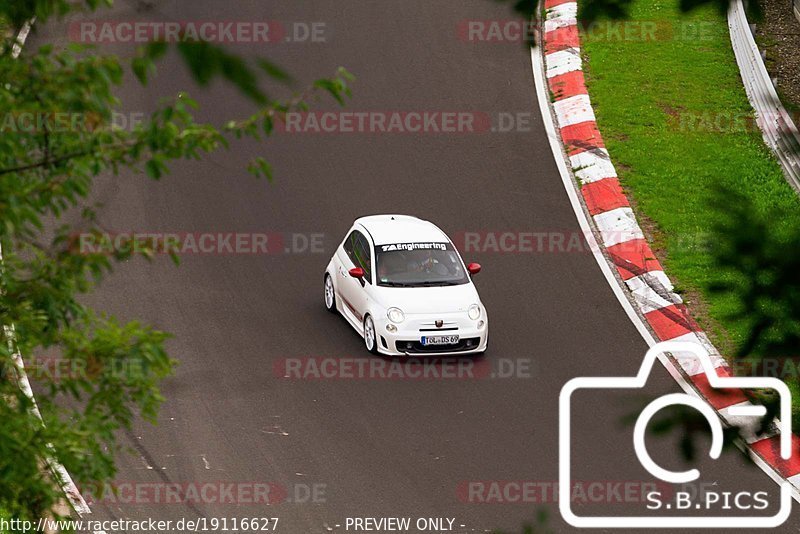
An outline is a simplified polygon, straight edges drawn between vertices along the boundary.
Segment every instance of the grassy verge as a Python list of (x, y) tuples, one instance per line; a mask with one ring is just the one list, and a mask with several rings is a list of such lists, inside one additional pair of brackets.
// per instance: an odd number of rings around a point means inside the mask
[(753, 201), (756, 209), (766, 214), (785, 209), (790, 215), (774, 222), (775, 231), (800, 225), (800, 200), (784, 179), (780, 168), (752, 121), (753, 114), (744, 91), (730, 43), (725, 17), (714, 9), (701, 9), (684, 16), (678, 9), (678, 0), (632, 0), (631, 20), (639, 22), (642, 29), (622, 23), (623, 32), (603, 31), (603, 23), (582, 36), (587, 81), (601, 131), (641, 223), (668, 272), (703, 327), (722, 351), (730, 355), (745, 336), (742, 327), (725, 318), (737, 306), (733, 301), (704, 290), (713, 275), (708, 230), (720, 215), (708, 207), (714, 184), (728, 184)]

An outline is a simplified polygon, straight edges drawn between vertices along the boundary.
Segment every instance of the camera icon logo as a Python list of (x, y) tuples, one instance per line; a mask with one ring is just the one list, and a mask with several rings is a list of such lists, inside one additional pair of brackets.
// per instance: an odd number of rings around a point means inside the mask
[[(656, 344), (648, 350), (636, 377), (581, 377), (572, 379), (563, 386), (559, 400), (559, 508), (562, 516), (570, 525), (581, 528), (770, 528), (784, 524), (791, 511), (791, 484), (785, 481), (781, 484), (779, 511), (774, 516), (760, 517), (727, 515), (712, 517), (684, 516), (579, 516), (574, 513), (571, 504), (571, 398), (574, 392), (585, 389), (642, 389), (645, 385), (656, 359), (666, 360), (668, 353), (690, 353), (700, 362), (711, 386), (716, 389), (771, 389), (778, 393), (780, 401), (780, 455), (787, 461), (791, 456), (791, 394), (786, 384), (777, 378), (747, 377), (718, 377), (706, 348), (696, 343), (668, 341)], [(682, 405), (694, 408), (704, 416), (711, 428), (712, 440), (709, 456), (714, 460), (720, 457), (723, 446), (723, 431), (722, 422), (712, 407), (702, 399), (688, 394), (668, 394), (653, 401), (643, 410), (634, 426), (633, 439), (634, 449), (641, 464), (651, 475), (665, 482), (675, 484), (693, 482), (701, 476), (697, 469), (680, 472), (666, 470), (657, 464), (648, 453), (645, 443), (645, 432), (649, 421), (660, 410), (668, 406)], [(734, 406), (729, 410), (731, 415), (761, 417), (766, 414), (766, 407), (757, 405)]]

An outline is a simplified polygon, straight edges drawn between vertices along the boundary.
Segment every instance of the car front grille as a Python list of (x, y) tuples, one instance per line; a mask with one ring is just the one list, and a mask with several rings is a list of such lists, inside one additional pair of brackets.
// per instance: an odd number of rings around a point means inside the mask
[(458, 331), (458, 323), (454, 321), (443, 321), (442, 327), (437, 327), (435, 321), (427, 321), (419, 323), (419, 331), (422, 332), (450, 331)]
[(451, 352), (458, 352), (475, 350), (480, 344), (480, 337), (466, 338), (460, 339), (458, 343), (441, 345), (422, 345), (420, 341), (398, 341), (395, 343), (397, 351), (412, 354), (438, 353)]

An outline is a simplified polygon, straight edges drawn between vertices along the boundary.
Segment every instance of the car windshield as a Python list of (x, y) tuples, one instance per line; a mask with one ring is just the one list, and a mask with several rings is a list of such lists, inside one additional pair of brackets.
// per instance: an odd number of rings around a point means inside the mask
[(376, 246), (377, 274), (377, 284), (383, 286), (410, 287), (442, 286), (466, 284), (469, 280), (458, 254), (450, 243), (398, 243)]

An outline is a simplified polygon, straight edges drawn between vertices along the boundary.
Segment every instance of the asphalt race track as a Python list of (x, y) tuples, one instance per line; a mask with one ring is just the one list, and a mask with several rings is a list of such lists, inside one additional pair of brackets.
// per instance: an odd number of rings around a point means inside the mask
[[(96, 18), (110, 20), (188, 20), (324, 22), (324, 42), (240, 43), (233, 48), (246, 55), (265, 55), (292, 72), (297, 90), (343, 65), (358, 78), (347, 111), (448, 111), (478, 113), (495, 121), (500, 113), (522, 113), (530, 123), (511, 132), (439, 133), (281, 133), (262, 145), (243, 141), (202, 161), (180, 163), (160, 183), (132, 173), (99, 181), (96, 193), (103, 225), (116, 232), (257, 233), (282, 236), (283, 244), (271, 254), (186, 254), (177, 268), (165, 257), (122, 265), (90, 299), (97, 307), (125, 319), (140, 318), (175, 334), (168, 347), (181, 366), (164, 387), (165, 401), (158, 427), (142, 424), (120, 438), (132, 453), (119, 456), (119, 485), (272, 484), (273, 505), (202, 498), (167, 504), (150, 497), (101, 499), (91, 505), (97, 518), (279, 517), (279, 533), (345, 532), (347, 517), (454, 518), (453, 532), (518, 531), (543, 508), (549, 511), (548, 527), (558, 532), (575, 530), (562, 521), (552, 494), (558, 475), (558, 395), (563, 384), (576, 375), (634, 375), (647, 347), (623, 311), (589, 252), (563, 249), (498, 253), (495, 249), (463, 251), (464, 259), (484, 265), (475, 282), (491, 316), (490, 348), (470, 378), (352, 378), (285, 379), (286, 362), (372, 360), (358, 337), (342, 318), (325, 313), (322, 301), (322, 270), (354, 218), (366, 214), (396, 212), (416, 215), (436, 222), (461, 246), (459, 235), (535, 232), (570, 236), (580, 231), (557, 171), (539, 113), (528, 50), (518, 43), (471, 43), (459, 38), (458, 25), (467, 19), (504, 20), (513, 17), (507, 6), (486, 0), (407, 0), (402, 3), (355, 1), (180, 1), (144, 3), (118, 1), (115, 9)], [(648, 398), (679, 389), (660, 365), (643, 393), (576, 397), (573, 453), (576, 479), (605, 483), (649, 480), (630, 447), (633, 426), (620, 423)], [(153, 111), (161, 97), (186, 89), (201, 102), (203, 119), (219, 124), (254, 110), (234, 88), (219, 81), (207, 89), (195, 86), (176, 54), (169, 55), (146, 91), (130, 79), (119, 93), (130, 114)], [(696, 466), (721, 489), (777, 492), (777, 485), (734, 452), (712, 463), (702, 450)], [(483, 502), (470, 488), (509, 487), (509, 481), (530, 481), (550, 490), (525, 502)], [(648, 440), (651, 455), (668, 467), (684, 467), (674, 437)], [(28, 47), (69, 41), (65, 24), (52, 23), (31, 36)], [(256, 180), (245, 172), (248, 159), (262, 154), (274, 165), (275, 183)], [(584, 508), (587, 514), (629, 512), (632, 504), (608, 497)], [(130, 43), (100, 47), (123, 55), (133, 50)], [(321, 98), (314, 109), (338, 109), (329, 98)], [(798, 531), (797, 514), (780, 531)]]

